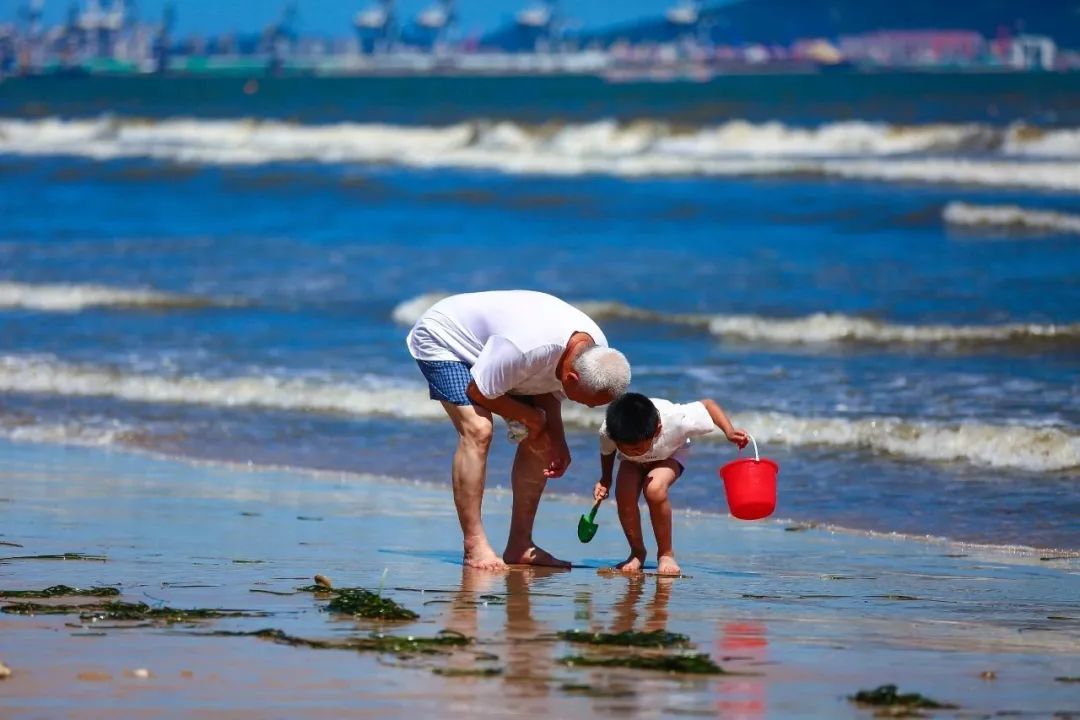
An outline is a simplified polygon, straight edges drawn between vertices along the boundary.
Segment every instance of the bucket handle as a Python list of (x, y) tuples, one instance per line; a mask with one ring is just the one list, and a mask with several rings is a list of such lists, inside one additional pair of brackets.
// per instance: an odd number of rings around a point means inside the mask
[[(750, 433), (746, 433), (753, 445), (755, 458), (754, 456), (755, 462), (760, 462), (760, 458), (756, 441)], [(738, 451), (740, 456), (743, 448), (741, 446)]]

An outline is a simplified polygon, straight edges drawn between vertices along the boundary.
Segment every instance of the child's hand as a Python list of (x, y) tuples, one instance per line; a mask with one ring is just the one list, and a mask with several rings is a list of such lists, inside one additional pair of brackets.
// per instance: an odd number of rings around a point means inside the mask
[(734, 429), (730, 432), (725, 433), (726, 438), (731, 442), (737, 445), (741, 449), (747, 445), (749, 441), (749, 435), (745, 430), (739, 429)]
[(608, 497), (609, 493), (609, 487), (610, 483), (606, 486), (602, 481), (598, 481), (594, 487), (594, 501), (598, 502)]

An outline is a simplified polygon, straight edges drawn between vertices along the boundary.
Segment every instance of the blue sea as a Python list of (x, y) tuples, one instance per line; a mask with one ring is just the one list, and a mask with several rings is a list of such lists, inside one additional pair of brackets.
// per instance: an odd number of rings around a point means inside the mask
[[(403, 337), (420, 312), (448, 292), (525, 287), (554, 293), (585, 308), (632, 361), (636, 390), (678, 401), (715, 397), (781, 467), (777, 519), (1004, 546), (1080, 551), (1080, 74), (763, 76), (721, 78), (702, 84), (609, 84), (595, 78), (125, 78), (31, 78), (0, 81), (0, 434), (16, 441), (97, 446), (194, 458), (341, 471), (447, 485), (455, 436), (406, 352)], [(672, 497), (678, 510), (727, 512), (717, 468), (736, 456), (730, 444), (705, 438)], [(585, 497), (597, 478), (596, 412), (567, 407), (573, 465), (549, 490)], [(512, 445), (497, 441), (488, 483), (507, 486)]]

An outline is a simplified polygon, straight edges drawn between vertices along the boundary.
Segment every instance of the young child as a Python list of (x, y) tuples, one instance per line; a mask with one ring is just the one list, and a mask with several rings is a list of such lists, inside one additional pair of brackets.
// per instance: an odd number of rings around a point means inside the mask
[(743, 448), (749, 440), (744, 430), (734, 428), (720, 406), (710, 399), (679, 405), (663, 399), (651, 399), (637, 393), (626, 393), (612, 402), (607, 409), (606, 419), (600, 430), (601, 478), (594, 487), (594, 499), (598, 501), (609, 496), (616, 449), (622, 458), (617, 477), (616, 496), (619, 518), (630, 546), (630, 557), (616, 567), (624, 573), (637, 573), (642, 571), (647, 553), (643, 538), (638, 502), (643, 492), (648, 505), (658, 550), (658, 575), (680, 575), (681, 569), (675, 560), (672, 544), (671, 506), (668, 497), (670, 488), (683, 472), (691, 437), (702, 436), (719, 427), (728, 440)]

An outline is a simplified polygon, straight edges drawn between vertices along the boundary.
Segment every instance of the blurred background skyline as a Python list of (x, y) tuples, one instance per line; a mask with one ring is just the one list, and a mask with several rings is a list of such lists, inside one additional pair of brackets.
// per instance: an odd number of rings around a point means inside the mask
[(901, 7), (883, 0), (734, 0), (722, 2), (636, 0), (614, 6), (596, 1), (569, 4), (551, 0), (486, 4), (451, 0), (369, 0), (366, 4), (333, 0), (282, 0), (278, 2), (213, 4), (205, 0), (138, 2), (134, 0), (74, 0), (66, 4), (34, 0), (5, 0), (9, 19), (0, 19), (0, 76), (61, 73), (136, 74), (156, 73), (372, 75), (427, 74), (595, 74), (614, 81), (687, 79), (702, 83), (719, 74), (903, 69), (1048, 71), (1080, 69), (1080, 14), (1073, 0), (1048, 0), (1035, 4), (1006, 0), (974, 0), (946, 4), (925, 0), (912, 0)]
[[(226, 32), (255, 32), (280, 19), (285, 3), (262, 0), (232, 0), (225, 2), (214, 0), (173, 0), (177, 10), (176, 30), (178, 34), (216, 34)], [(564, 8), (576, 25), (591, 28), (613, 25), (663, 14), (673, 3), (669, 0), (577, 0)], [(298, 4), (298, 28), (301, 32), (337, 36), (350, 35), (356, 14), (375, 3), (353, 0), (302, 0)], [(479, 35), (513, 23), (515, 15), (532, 4), (515, 0), (458, 0), (455, 5), (460, 19), (460, 30), (465, 35)], [(53, 0), (44, 2), (42, 19), (47, 25), (63, 22), (71, 4), (63, 0)], [(160, 18), (171, 0), (137, 0), (137, 12), (145, 19)], [(415, 17), (433, 5), (433, 0), (399, 0), (395, 8), (404, 17)], [(15, 21), (28, 0), (0, 0), (0, 23)], [(709, 5), (725, 4), (727, 0), (715, 1)]]

